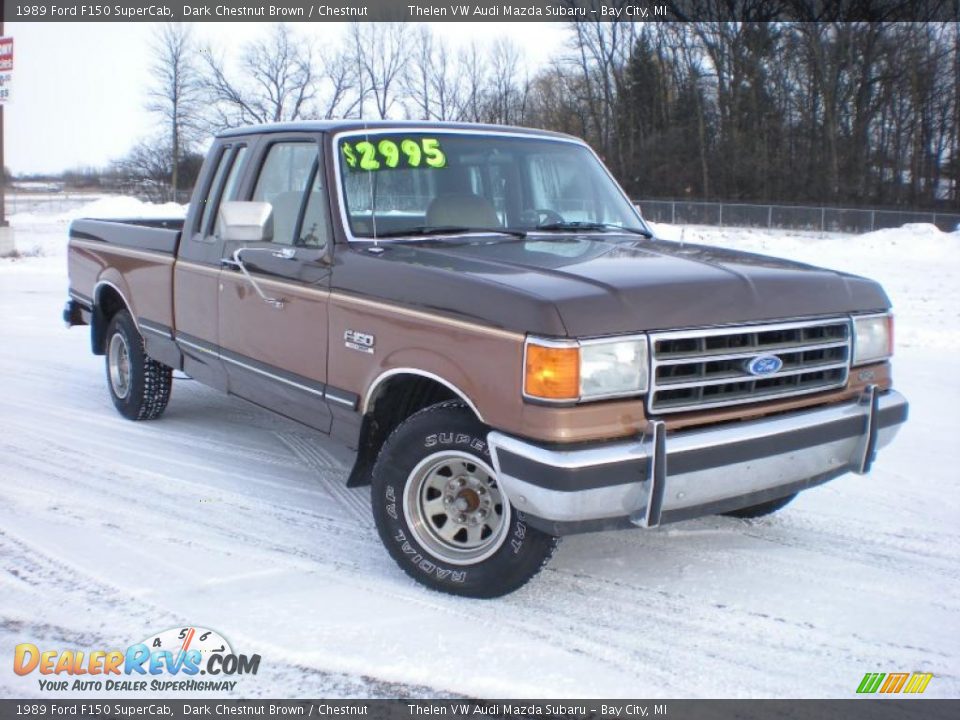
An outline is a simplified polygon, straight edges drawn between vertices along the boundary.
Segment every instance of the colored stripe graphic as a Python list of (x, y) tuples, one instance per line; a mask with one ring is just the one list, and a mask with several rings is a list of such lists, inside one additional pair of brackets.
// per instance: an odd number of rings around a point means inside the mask
[(875, 693), (879, 687), (885, 676), (885, 673), (866, 673), (859, 686), (856, 692), (862, 694), (866, 694)]
[(910, 675), (910, 673), (892, 673), (888, 675), (886, 680), (881, 687), (879, 691), (881, 693), (899, 693)]
[(914, 673), (907, 684), (903, 692), (906, 693), (923, 693), (933, 676), (931, 673)]
[(932, 673), (866, 673), (857, 689), (857, 694), (872, 694), (878, 692), (884, 694), (909, 693), (916, 694), (923, 693), (933, 677)]

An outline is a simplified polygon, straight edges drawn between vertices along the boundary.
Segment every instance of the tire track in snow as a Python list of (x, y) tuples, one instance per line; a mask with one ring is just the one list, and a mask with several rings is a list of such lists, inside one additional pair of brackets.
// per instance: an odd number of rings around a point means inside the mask
[[(333, 547), (328, 553), (326, 544), (320, 543), (313, 549), (269, 542), (261, 536), (248, 533), (236, 526), (209, 522), (210, 518), (198, 516), (199, 508), (186, 508), (173, 494), (168, 502), (153, 503), (149, 509), (137, 504), (129, 508), (130, 519), (138, 518), (137, 527), (144, 527), (144, 521), (160, 512), (166, 517), (191, 525), (193, 520), (207, 532), (215, 532), (218, 538), (202, 537), (202, 547), (233, 553), (239, 541), (248, 553), (251, 548), (279, 554), (288, 567), (291, 559), (298, 560), (296, 568), (342, 580), (349, 576), (352, 583), (376, 593), (385, 594), (377, 567), (393, 570), (373, 532), (354, 532), (338, 533), (337, 537), (342, 540), (345, 535), (357, 541), (357, 547), (349, 553), (345, 561), (342, 546)], [(539, 616), (521, 620), (507, 619), (494, 607), (475, 608), (476, 601), (440, 597), (415, 585), (404, 576), (405, 586), (386, 592), (402, 603), (413, 602), (470, 623), (480, 620), (492, 629), (511, 628), (516, 634), (533, 642), (542, 642), (555, 649), (591, 658), (607, 666), (626, 672), (635, 672), (634, 664), (629, 661), (628, 648), (621, 643), (611, 646), (608, 641), (597, 641), (577, 633), (556, 628), (553, 619)], [(109, 491), (103, 484), (68, 478), (74, 464), (49, 460), (26, 465), (36, 475), (58, 466), (66, 474), (60, 478), (64, 484), (81, 485), (88, 489), (92, 497), (107, 495), (114, 501), (136, 503), (141, 494), (136, 488), (127, 493), (115, 491), (123, 484), (111, 483)], [(280, 522), (289, 525), (289, 518), (280, 513)], [(166, 488), (166, 483), (149, 483), (155, 488)], [(581, 623), (590, 619), (588, 613), (575, 621)], [(138, 470), (138, 475), (148, 477), (154, 473)], [(155, 501), (157, 493), (156, 489), (150, 491), (151, 499)], [(256, 512), (250, 517), (262, 519), (262, 513)], [(142, 539), (156, 538), (147, 532)], [(241, 508), (230, 506), (231, 514)], [(320, 534), (329, 528), (320, 527)]]
[[(955, 559), (950, 553), (939, 551), (931, 542), (924, 542), (922, 536), (911, 538), (908, 547), (893, 533), (886, 530), (857, 525), (855, 521), (850, 520), (847, 533), (818, 522), (805, 522), (796, 518), (785, 518), (766, 522), (760, 533), (756, 527), (745, 528), (743, 535), (762, 542), (850, 561), (875, 567), (879, 565), (889, 567), (892, 572), (901, 573), (917, 572), (918, 567), (929, 573), (953, 580), (956, 576)], [(960, 546), (960, 536), (953, 535), (953, 541)]]
[[(493, 627), (507, 626), (530, 640), (542, 642), (560, 650), (590, 657), (607, 666), (631, 673), (642, 673), (648, 677), (669, 681), (669, 674), (650, 670), (663, 662), (662, 656), (672, 652), (668, 644), (653, 643), (638, 636), (635, 616), (634, 601), (639, 594), (636, 587), (629, 590), (627, 599), (608, 593), (598, 597), (595, 591), (573, 588), (584, 596), (583, 608), (554, 601), (546, 609), (553, 620), (548, 624), (541, 622), (539, 617), (530, 617), (519, 622), (504, 618), (503, 613), (482, 611), (482, 622)], [(694, 622), (696, 608), (685, 602), (674, 602), (666, 613), (659, 612), (657, 603), (645, 603), (643, 615), (648, 630), (651, 625), (665, 631), (667, 635), (704, 636), (723, 626), (724, 613), (712, 613)], [(438, 604), (431, 599), (430, 605), (447, 614), (453, 613), (475, 622), (481, 619), (475, 609), (465, 612), (442, 602)], [(330, 564), (332, 557), (302, 550), (293, 554), (312, 563)], [(737, 657), (729, 659), (731, 671), (763, 672), (763, 664), (747, 668)], [(243, 534), (237, 539), (249, 545), (264, 545), (261, 538)], [(360, 564), (339, 565), (339, 570), (355, 572), (362, 568)], [(281, 546), (269, 546), (264, 548), (290, 555), (292, 548)], [(237, 534), (234, 527), (219, 528), (225, 537)], [(724, 636), (730, 647), (736, 647), (738, 636)], [(592, 627), (592, 637), (583, 637), (581, 627)], [(589, 609), (598, 604), (606, 608), (602, 613)], [(714, 662), (720, 662), (722, 653), (714, 652)], [(178, 504), (170, 512), (180, 514), (181, 509)], [(163, 488), (166, 482), (150, 483)], [(401, 593), (400, 598), (410, 601), (406, 593)], [(615, 613), (608, 612), (609, 608), (618, 608)], [(775, 623), (777, 619), (769, 619), (766, 623)]]
[[(0, 617), (0, 638), (9, 639), (5, 644), (12, 647), (16, 641), (25, 639), (48, 646), (78, 648), (119, 647), (134, 642), (153, 628), (188, 625), (193, 623), (154, 603), (146, 602), (140, 594), (134, 595), (117, 586), (99, 581), (0, 529), (0, 568), (8, 572), (12, 569), (19, 580), (46, 591), (64, 585), (84, 597), (88, 610), (95, 609), (101, 618), (105, 604), (112, 614), (95, 630), (88, 623), (76, 628), (54, 623)], [(271, 656), (269, 666), (270, 675), (283, 677), (289, 684), (300, 684), (299, 692), (289, 692), (290, 695), (306, 696), (320, 687), (324, 688), (324, 695), (365, 696), (381, 698), (404, 697), (430, 698), (445, 695), (445, 690), (423, 685), (412, 685), (378, 678), (371, 674), (353, 674), (329, 671)], [(273, 697), (277, 694), (271, 689), (248, 684), (224, 695), (231, 696)], [(127, 638), (122, 635), (124, 628), (117, 628), (116, 618), (123, 615), (128, 619)], [(11, 690), (9, 696), (22, 696), (23, 689)], [(131, 612), (134, 608), (143, 612)]]
[[(547, 568), (552, 580), (561, 591), (556, 595), (561, 598), (579, 595), (596, 610), (589, 621), (591, 628), (602, 628), (610, 632), (612, 643), (624, 629), (617, 622), (618, 618), (635, 617), (634, 629), (642, 630), (642, 642), (637, 649), (635, 658), (656, 665), (671, 675), (693, 673), (702, 660), (701, 653), (708, 654), (714, 673), (697, 689), (705, 696), (730, 693), (723, 681), (738, 674), (751, 676), (751, 693), (783, 694), (783, 675), (792, 673), (800, 680), (811, 666), (838, 667), (873, 665), (879, 658), (911, 656), (917, 667), (935, 665), (939, 668), (953, 664), (951, 654), (920, 647), (909, 647), (859, 636), (838, 636), (832, 629), (807, 622), (792, 621), (775, 612), (764, 613), (635, 584), (594, 574)], [(584, 618), (575, 608), (570, 616), (578, 621)], [(564, 613), (551, 607), (551, 614), (563, 617)], [(685, 638), (685, 643), (675, 643), (672, 638)], [(742, 652), (745, 645), (751, 649), (749, 653)], [(850, 637), (857, 641), (851, 647)], [(846, 689), (838, 686), (837, 693)], [(804, 693), (798, 684), (797, 692)]]
[(294, 455), (307, 465), (317, 471), (318, 481), (341, 506), (349, 514), (361, 523), (368, 524), (372, 519), (369, 488), (347, 488), (345, 482), (345, 475), (348, 470), (329, 453), (325, 452), (314, 439), (306, 439), (298, 434), (286, 433), (275, 433), (279, 440), (289, 448)]
[[(249, 532), (244, 529), (262, 527), (265, 520), (274, 520), (283, 527), (304, 534), (320, 530), (332, 532), (335, 536), (364, 544), (375, 537), (373, 533), (341, 519), (228, 491), (221, 491), (196, 482), (133, 467), (136, 474), (130, 474), (126, 470), (109, 473), (112, 481), (107, 485), (69, 475), (77, 470), (68, 460), (50, 458), (43, 460), (19, 457), (12, 460), (11, 465), (62, 483), (65, 489), (81, 487), (87, 492), (71, 498), (73, 503), (89, 503), (88, 508), (94, 513), (105, 497), (115, 506), (124, 508), (124, 513), (146, 524), (175, 529), (183, 525), (192, 530), (217, 533), (223, 540), (222, 550), (229, 555), (237, 554), (237, 540), (242, 540), (254, 547), (291, 554), (290, 547), (267, 541), (264, 535)], [(194, 490), (214, 490), (226, 494), (217, 503), (229, 512), (224, 513), (229, 519), (219, 520), (206, 511), (201, 503), (184, 503), (184, 496), (172, 490), (176, 485)], [(183, 543), (191, 542), (175, 535), (168, 540)], [(149, 507), (142, 501), (149, 496)], [(150, 539), (151, 535), (143, 535), (144, 540)], [(54, 469), (60, 470), (63, 474), (53, 473)]]
[[(288, 564), (291, 557), (301, 561), (307, 561), (307, 565), (298, 564), (300, 569), (339, 580), (350, 577), (353, 584), (369, 591), (394, 597), (401, 604), (415, 603), (456, 617), (463, 622), (477, 623), (476, 602), (455, 598), (444, 598), (421, 588), (402, 576), (404, 583), (397, 589), (384, 587), (377, 571), (371, 569), (375, 564), (363, 562), (363, 557), (352, 556), (352, 563), (339, 560), (341, 548), (336, 548), (336, 559), (329, 556), (300, 549), (263, 543), (261, 539), (237, 532), (233, 527), (221, 527), (225, 540), (234, 545), (238, 540), (246, 549), (252, 546), (280, 553)], [(580, 638), (571, 646), (570, 637), (553, 629), (549, 623), (509, 621), (508, 625), (530, 641), (546, 642), (552, 647), (588, 656), (611, 667), (629, 670), (603, 644)], [(505, 625), (494, 608), (484, 608), (484, 623), (494, 629), (500, 629)], [(374, 536), (365, 544), (371, 555), (383, 556), (380, 564), (393, 569)], [(130, 514), (135, 518), (151, 514), (138, 509)], [(216, 546), (204, 538), (204, 547), (211, 548)], [(102, 486), (88, 484), (92, 491)]]
[[(385, 592), (403, 603), (415, 603), (439, 613), (498, 630), (508, 628), (514, 636), (593, 660), (601, 666), (622, 671), (657, 684), (669, 684), (672, 675), (689, 673), (699, 650), (678, 648), (671, 638), (718, 638), (711, 648), (702, 648), (721, 677), (749, 672), (764, 692), (776, 692), (779, 673), (771, 673), (770, 667), (808, 664), (814, 655), (836, 663), (838, 648), (821, 640), (818, 629), (797, 624), (786, 637), (780, 625), (791, 623), (780, 617), (703, 605), (703, 598), (659, 594), (640, 584), (619, 584), (603, 574), (587, 574), (577, 578), (555, 580), (560, 570), (546, 569), (550, 593), (538, 585), (502, 601), (498, 607), (477, 608), (475, 602), (437, 596), (410, 583)], [(331, 549), (323, 542), (316, 546), (265, 544), (259, 535), (237, 534), (233, 526), (217, 525), (198, 544), (218, 551), (236, 543), (274, 554), (283, 564), (342, 579), (349, 573), (351, 585), (383, 594), (385, 588), (367, 562), (383, 555), (373, 534), (361, 537), (351, 554), (353, 563), (332, 564), (342, 556), (343, 536), (328, 525), (329, 518), (313, 514), (321, 535), (332, 532), (337, 536)], [(228, 512), (243, 511), (243, 520), (258, 518), (266, 526), (290, 524), (290, 499), (279, 499), (270, 510), (246, 507), (251, 501), (264, 502), (260, 493), (239, 492), (227, 505)], [(185, 480), (174, 474), (159, 474), (136, 483), (136, 491), (121, 496), (135, 501), (144, 492), (154, 501), (158, 488), (184, 485), (225, 493), (224, 487)], [(173, 441), (175, 446), (155, 454), (158, 458), (177, 457), (182, 445), (197, 437), (183, 432), (171, 439), (160, 422), (149, 426), (150, 430), (127, 434), (120, 444), (136, 444), (159, 433), (158, 442)], [(284, 446), (323, 477), (335, 462), (322, 451), (305, 457), (304, 445), (323, 443), (305, 435)], [(122, 467), (124, 481), (137, 481), (144, 472), (132, 461), (107, 463), (107, 472)], [(101, 432), (113, 436), (118, 426), (100, 419), (100, 433), (91, 433), (93, 441), (106, 450)], [(182, 514), (174, 492), (160, 513), (165, 517)], [(738, 652), (746, 639), (761, 647), (752, 660)], [(58, 449), (69, 449), (70, 441), (84, 444), (88, 438), (65, 433)], [(797, 577), (815, 578), (810, 562)], [(155, 515), (156, 508), (137, 512), (140, 519)], [(278, 471), (299, 464), (288, 460), (278, 463)], [(241, 456), (237, 460), (249, 471), (249, 458)], [(104, 492), (101, 486), (88, 484), (91, 493)], [(853, 659), (866, 655), (858, 646)], [(95, 464), (103, 461), (98, 455), (90, 458)], [(61, 466), (69, 477), (70, 463)], [(272, 431), (281, 441), (284, 433)], [(345, 525), (356, 527), (351, 517)]]
[[(101, 412), (81, 409), (82, 422), (78, 421), (77, 410), (59, 411), (49, 405), (36, 406), (3, 399), (0, 403), (0, 408), (7, 406), (18, 411), (17, 416), (42, 417), (68, 423), (83, 435), (92, 440), (101, 439), (106, 434), (112, 443), (124, 444), (124, 440), (131, 442), (142, 441), (173, 440), (195, 450), (213, 452), (221, 455), (226, 459), (241, 459), (289, 468), (297, 466), (286, 453), (263, 448), (255, 450), (240, 446), (226, 439), (218, 440), (203, 434), (203, 428), (199, 421), (196, 430), (174, 428), (163, 420), (135, 423), (107, 415), (108, 407)], [(89, 432), (94, 427), (99, 428), (103, 434)]]
[[(195, 486), (213, 490), (225, 491), (239, 479), (249, 492), (260, 486), (265, 490), (287, 492), (330, 499), (329, 493), (313, 484), (304, 483), (301, 479), (264, 473), (250, 473), (249, 462), (241, 468), (232, 466), (236, 463), (217, 463), (211, 457), (192, 456), (186, 451), (193, 448), (185, 448), (180, 452), (161, 447), (159, 441), (165, 440), (162, 434), (152, 438), (148, 446), (135, 450), (126, 445), (111, 440), (98, 433), (87, 433), (82, 429), (68, 430), (56, 425), (51, 426), (23, 421), (18, 424), (24, 429), (32, 430), (40, 436), (44, 436), (47, 443), (66, 453), (89, 460), (88, 464), (95, 466), (103, 462), (100, 457), (110, 457), (119, 451), (136, 457), (139, 462), (134, 465), (128, 463), (123, 466), (147, 470), (141, 462), (145, 459), (155, 461), (165, 466), (179, 467), (183, 471), (176, 475), (162, 473), (165, 478), (174, 478), (182, 482), (190, 482), (184, 476), (184, 472), (196, 477), (217, 476), (227, 483), (226, 487), (212, 483), (193, 482)], [(302, 470), (301, 466), (286, 459), (281, 469)], [(83, 450), (98, 449), (102, 451), (102, 456), (95, 456)]]

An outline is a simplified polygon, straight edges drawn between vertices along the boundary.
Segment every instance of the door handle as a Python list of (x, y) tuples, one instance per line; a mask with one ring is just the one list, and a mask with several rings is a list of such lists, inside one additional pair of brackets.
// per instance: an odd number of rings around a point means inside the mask
[(232, 258), (221, 258), (222, 265), (238, 269), (244, 276), (251, 285), (262, 300), (276, 309), (283, 309), (287, 301), (282, 298), (277, 298), (268, 296), (249, 272), (243, 261), (241, 256), (244, 251), (252, 252), (256, 251), (265, 252), (270, 252), (276, 256), (283, 257), (271, 249), (267, 248), (239, 248), (233, 252)]

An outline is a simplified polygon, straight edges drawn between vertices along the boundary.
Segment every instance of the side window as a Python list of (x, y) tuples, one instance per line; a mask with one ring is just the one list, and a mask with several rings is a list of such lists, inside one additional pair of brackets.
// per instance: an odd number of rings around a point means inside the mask
[(316, 144), (304, 142), (278, 143), (271, 146), (261, 169), (253, 195), (253, 200), (271, 203), (273, 210), (274, 242), (282, 244), (294, 244), (294, 234), (302, 203), (318, 159), (318, 148)]
[(314, 173), (314, 179), (311, 185), (300, 231), (296, 244), (308, 247), (323, 247), (327, 245), (329, 229), (327, 196), (322, 185), (322, 174), (318, 168)]
[[(233, 157), (232, 164), (217, 205), (222, 202), (236, 200), (239, 187), (239, 180), (241, 176), (241, 171), (247, 150), (247, 146), (240, 146)], [(215, 218), (214, 234), (219, 236), (220, 224), (219, 212)]]
[(194, 230), (202, 235), (206, 235), (208, 231), (210, 218), (216, 204), (216, 198), (223, 179), (231, 152), (229, 147), (221, 151), (217, 166), (212, 181), (208, 186), (206, 195), (203, 201), (203, 209), (199, 224)]

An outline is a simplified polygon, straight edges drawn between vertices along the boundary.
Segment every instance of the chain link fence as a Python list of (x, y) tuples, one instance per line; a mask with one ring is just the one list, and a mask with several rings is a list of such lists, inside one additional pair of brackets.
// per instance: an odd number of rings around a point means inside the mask
[(103, 193), (75, 192), (35, 193), (29, 192), (8, 192), (5, 197), (5, 211), (8, 216), (19, 214), (49, 215), (67, 213), (102, 197)]
[(943, 231), (950, 232), (960, 229), (960, 214), (917, 211), (781, 205), (767, 205), (671, 200), (636, 200), (644, 218), (654, 222), (742, 227), (770, 228), (857, 233), (863, 233), (881, 229), (899, 227), (907, 223), (932, 223)]

